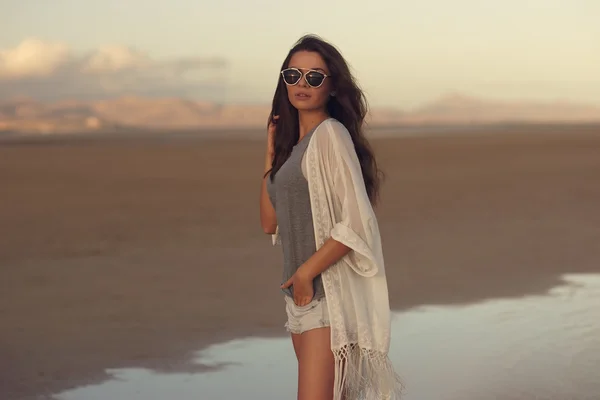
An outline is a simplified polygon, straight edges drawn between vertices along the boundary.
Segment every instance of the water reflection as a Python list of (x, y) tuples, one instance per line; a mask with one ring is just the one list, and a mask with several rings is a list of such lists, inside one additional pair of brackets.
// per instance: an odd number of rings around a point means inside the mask
[[(565, 285), (555, 289), (545, 296), (534, 296), (518, 299), (496, 300), (470, 306), (454, 307), (424, 307), (394, 315), (394, 340), (390, 354), (407, 384), (405, 400), (471, 400), (597, 399), (600, 392), (600, 286), (600, 275), (566, 275)], [(62, 393), (55, 397), (60, 400), (131, 400), (176, 399), (180, 400), (295, 399), (296, 367), (290, 340), (286, 337), (279, 339), (245, 339), (214, 346), (198, 355), (198, 362), (209, 366), (227, 364), (225, 368), (205, 373), (181, 373), (165, 374), (143, 369), (109, 370), (114, 379), (98, 385), (87, 386)]]

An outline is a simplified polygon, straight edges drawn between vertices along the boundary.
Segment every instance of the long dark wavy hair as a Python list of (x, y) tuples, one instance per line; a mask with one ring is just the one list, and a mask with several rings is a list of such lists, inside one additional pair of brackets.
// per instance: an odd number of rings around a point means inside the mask
[[(291, 58), (298, 51), (318, 52), (328, 66), (332, 81), (332, 89), (336, 92), (335, 96), (330, 96), (327, 105), (328, 114), (343, 124), (349, 132), (357, 154), (368, 196), (373, 205), (378, 201), (380, 183), (383, 177), (383, 173), (379, 168), (372, 149), (363, 132), (364, 120), (368, 112), (368, 105), (364, 94), (358, 85), (341, 53), (332, 45), (315, 35), (307, 35), (300, 38), (289, 52), (282, 65), (281, 70), (287, 68)], [(276, 130), (274, 140), (274, 156), (270, 172), (272, 181), (277, 172), (288, 158), (299, 139), (299, 122), (298, 111), (290, 102), (288, 98), (287, 87), (280, 76), (273, 99), (269, 121), (276, 123)], [(278, 121), (273, 120), (274, 115), (279, 115)]]

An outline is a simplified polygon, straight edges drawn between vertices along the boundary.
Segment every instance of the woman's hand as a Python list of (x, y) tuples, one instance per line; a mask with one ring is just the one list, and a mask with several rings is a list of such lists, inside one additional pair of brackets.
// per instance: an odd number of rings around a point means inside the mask
[(304, 306), (310, 303), (314, 295), (314, 291), (312, 279), (308, 275), (304, 273), (302, 269), (298, 269), (295, 274), (282, 285), (281, 284), (281, 289), (288, 288), (293, 285), (293, 291), (294, 303), (298, 306)]
[(274, 118), (269, 122), (268, 127), (268, 133), (267, 131), (268, 136), (267, 141), (267, 153), (271, 159), (274, 155), (274, 139), (276, 130), (276, 126), (277, 120), (280, 117), (277, 115), (272, 117)]

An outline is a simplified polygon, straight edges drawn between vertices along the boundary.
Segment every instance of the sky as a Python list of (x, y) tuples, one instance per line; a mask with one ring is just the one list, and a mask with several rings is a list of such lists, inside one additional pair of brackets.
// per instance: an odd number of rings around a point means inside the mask
[(368, 0), (305, 2), (286, 2), (271, 0), (127, 0), (0, 0), (0, 97), (29, 96), (43, 98), (111, 96), (125, 94), (184, 96), (217, 101), (266, 103), (271, 101), (281, 64), (291, 46), (304, 33), (315, 33), (334, 44), (344, 55), (372, 105), (401, 108), (416, 107), (450, 93), (495, 99), (546, 101), (564, 100), (600, 105), (600, 1), (594, 0)]

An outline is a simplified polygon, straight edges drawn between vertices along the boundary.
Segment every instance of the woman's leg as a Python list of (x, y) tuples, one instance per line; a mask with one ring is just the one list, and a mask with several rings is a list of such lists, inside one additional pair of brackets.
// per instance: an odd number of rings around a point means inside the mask
[(292, 341), (296, 357), (298, 362), (300, 361), (299, 355), (301, 351), (302, 339), (302, 338), (301, 334), (297, 334), (291, 333)]
[(333, 398), (334, 376), (334, 357), (330, 345), (330, 327), (324, 327), (309, 330), (302, 333), (297, 353), (299, 365), (298, 384), (298, 400), (330, 400)]
[(298, 400), (331, 400), (333, 396), (334, 378), (334, 358), (331, 349), (329, 321), (328, 309), (325, 299), (314, 300), (309, 305), (300, 307), (296, 306), (291, 298), (286, 297), (286, 308), (288, 316), (287, 328), (291, 334), (294, 349), (298, 362)]

